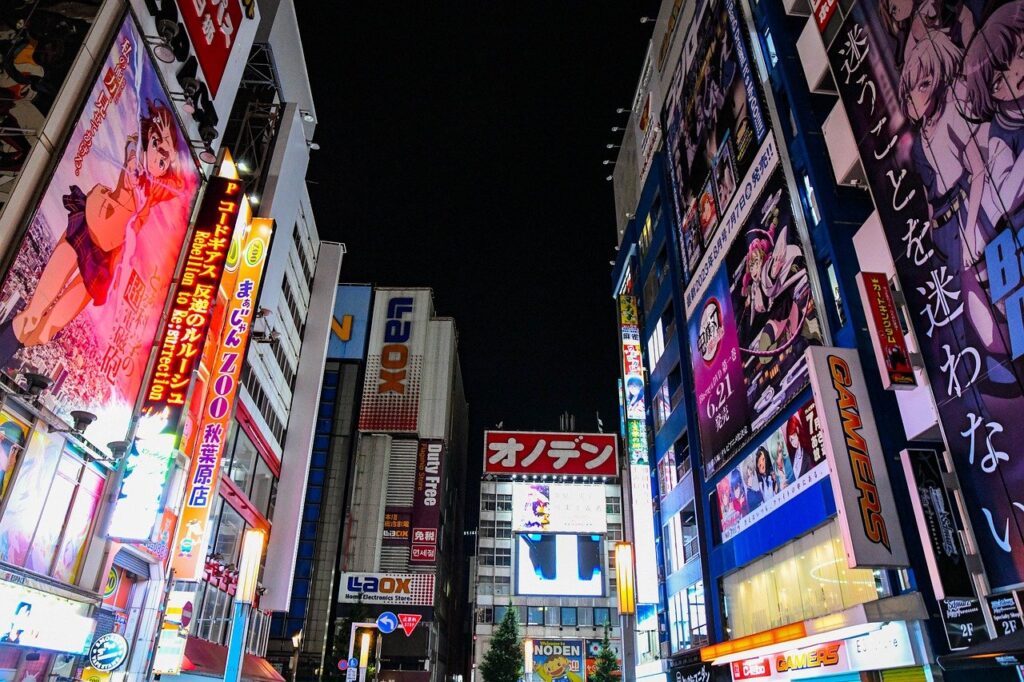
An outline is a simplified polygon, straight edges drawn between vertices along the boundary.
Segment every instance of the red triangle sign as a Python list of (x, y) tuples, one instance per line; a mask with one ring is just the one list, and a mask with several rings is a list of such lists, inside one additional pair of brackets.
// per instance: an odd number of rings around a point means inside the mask
[(401, 613), (397, 614), (402, 628), (406, 636), (410, 636), (422, 618), (422, 615), (418, 614), (406, 614)]

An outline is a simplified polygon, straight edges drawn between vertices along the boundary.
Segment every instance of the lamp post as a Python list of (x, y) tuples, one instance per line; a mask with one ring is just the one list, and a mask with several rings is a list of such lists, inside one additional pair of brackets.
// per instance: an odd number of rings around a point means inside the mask
[(303, 631), (301, 629), (292, 635), (293, 652), (293, 657), (291, 662), (292, 682), (297, 681), (297, 670), (299, 662), (301, 644), (302, 644)]
[(256, 589), (259, 566), (265, 539), (264, 531), (250, 528), (244, 535), (239, 566), (239, 572), (234, 604), (233, 615), (227, 659), (223, 680), (227, 682), (240, 682), (244, 655), (244, 647), (248, 626), (248, 622)]

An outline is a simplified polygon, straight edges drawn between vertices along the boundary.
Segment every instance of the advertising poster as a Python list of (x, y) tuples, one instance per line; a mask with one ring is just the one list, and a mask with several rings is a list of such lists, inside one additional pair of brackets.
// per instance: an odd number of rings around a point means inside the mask
[(575, 533), (603, 533), (607, 531), (605, 491), (603, 485), (575, 485), (551, 483), (516, 483), (512, 483), (512, 532)]
[(543, 534), (517, 534), (516, 553), (516, 593), (520, 595), (575, 596), (602, 596), (605, 592), (604, 566), (601, 535)]
[(785, 423), (767, 436), (751, 454), (737, 463), (717, 484), (718, 509), (722, 541), (726, 541), (750, 527), (815, 483), (828, 475), (828, 466), (820, 466), (825, 460), (818, 421), (813, 401), (809, 401), (793, 413)]
[(331, 335), (328, 342), (328, 359), (362, 360), (366, 353), (366, 339), (369, 322), (369, 314), (372, 296), (372, 287), (355, 285), (339, 285), (336, 292), (334, 313), (331, 323)]
[(995, 627), (996, 637), (1008, 636), (1024, 628), (1024, 617), (1021, 610), (1020, 597), (1020, 592), (1016, 592), (987, 596), (986, 601)]
[(623, 363), (624, 395), (627, 437), (626, 442), (630, 463), (634, 465), (649, 463), (649, 452), (646, 419), (645, 382), (640, 340), (639, 321), (636, 298), (631, 296), (619, 295), (619, 317)]
[(26, 370), (48, 375), (54, 382), (43, 399), (58, 414), (66, 418), (71, 410), (88, 410), (99, 417), (90, 430), (90, 441), (101, 443), (124, 439), (187, 229), (190, 208), (200, 181), (187, 141), (181, 133), (146, 48), (131, 19), (127, 18), (118, 32), (85, 105), (0, 288), (0, 368), (13, 377)]
[(534, 677), (543, 682), (584, 682), (584, 653), (582, 640), (548, 640), (538, 639), (532, 641), (532, 656)]
[[(601, 649), (602, 639), (585, 639), (585, 667), (588, 678), (596, 670), (598, 656)], [(621, 672), (622, 664), (622, 659), (621, 648), (618, 640), (610, 640), (609, 647), (615, 655), (618, 668)]]
[[(88, 615), (91, 605), (86, 602), (77, 602), (38, 590), (5, 581), (0, 581), (0, 645), (10, 645), (77, 654), (87, 654), (96, 622)], [(61, 627), (53, 627), (53, 623), (59, 623)]]
[(205, 77), (211, 97), (216, 97), (219, 87), (239, 29), (243, 20), (243, 14), (250, 20), (255, 17), (255, 0), (220, 0), (216, 2), (184, 1), (179, 0), (176, 4), (181, 11), (181, 17), (193, 45), (197, 59)]
[(1020, 1), (957, 5), (955, 13), (945, 8), (927, 21), (913, 3), (875, 3), (860, 0), (841, 18), (831, 18), (838, 31), (827, 50), (835, 82), (846, 110), (914, 328), (990, 585), (994, 589), (1024, 583), (1024, 458), (1013, 456), (1015, 444), (1024, 440), (1024, 422), (1018, 416), (1024, 376), (1024, 297), (1019, 242), (1013, 233), (1024, 224), (1024, 154), (1019, 153), (1022, 130), (1019, 80), (1007, 67), (1017, 56), (1022, 8)]
[[(699, 11), (689, 38), (696, 48), (685, 48), (669, 89), (666, 105), (667, 151), (669, 155), (677, 218), (682, 231), (681, 244), (684, 264), (695, 266), (718, 227), (720, 219), (735, 194), (736, 180), (747, 172), (768, 129), (762, 108), (762, 99), (745, 33), (745, 22), (735, 0), (716, 0), (705, 5), (703, 13)], [(698, 218), (696, 222), (684, 219), (696, 203)]]
[(617, 438), (614, 434), (590, 433), (492, 431), (484, 431), (484, 473), (496, 474), (618, 476)]
[(5, 66), (0, 72), (0, 195), (0, 211), (7, 202), (28, 156), (36, 141), (101, 5), (101, 0), (80, 0), (72, 4), (61, 0), (37, 0), (25, 2), (4, 3), (0, 18), (0, 62)]
[(781, 169), (776, 169), (764, 184), (762, 192), (750, 205), (717, 271), (708, 280), (702, 296), (695, 300), (688, 326), (698, 410), (698, 422), (706, 476), (711, 477), (741, 447), (760, 431), (766, 423), (778, 415), (807, 384), (807, 368), (802, 354), (809, 345), (822, 343), (821, 327), (811, 289), (811, 283)]
[(412, 513), (412, 507), (387, 505), (385, 510), (382, 546), (404, 547), (410, 547), (410, 533)]
[(873, 272), (861, 272), (858, 278), (858, 288), (862, 299), (866, 304), (867, 320), (884, 389), (914, 389), (917, 384), (897, 310), (887, 276), (883, 273)]
[(419, 441), (417, 456), (417, 467), (412, 509), (411, 528), (410, 563), (423, 564), (436, 564), (441, 518), (441, 503), (444, 491), (444, 442), (436, 440)]
[(23, 449), (28, 430), (28, 425), (18, 418), (5, 411), (0, 411), (0, 501), (4, 500), (19, 454)]
[(360, 573), (341, 573), (338, 602), (349, 603), (388, 604), (399, 606), (432, 606), (434, 602), (435, 578), (434, 573), (400, 574)]

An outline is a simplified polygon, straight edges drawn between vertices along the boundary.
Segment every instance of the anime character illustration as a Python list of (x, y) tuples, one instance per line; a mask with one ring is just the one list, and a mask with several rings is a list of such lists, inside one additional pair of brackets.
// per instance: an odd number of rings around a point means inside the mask
[(708, 244), (718, 225), (719, 216), (713, 192), (713, 183), (710, 177), (705, 186), (698, 199), (698, 214), (701, 237), (704, 244)]
[(778, 433), (774, 439), (775, 443), (775, 453), (774, 462), (779, 490), (783, 490), (790, 485), (795, 482), (796, 478), (795, 472), (784, 442), (784, 438), (779, 438)]
[(941, 32), (962, 49), (968, 45), (974, 35), (976, 24), (976, 12), (980, 13), (983, 3), (976, 0), (971, 0), (971, 4), (954, 0), (879, 0), (879, 14), (886, 29), (895, 40), (896, 46), (894, 53), (897, 68), (903, 67), (918, 44), (931, 38), (933, 33)]
[(32, 604), (28, 602), (20, 602), (17, 606), (12, 617), (7, 631), (0, 635), (0, 642), (6, 643), (17, 644), (22, 643), (22, 638), (25, 633), (30, 630), (31, 617), (32, 613)]
[(767, 449), (763, 445), (757, 449), (755, 456), (755, 473), (757, 486), (763, 500), (767, 502), (772, 499), (779, 490), (777, 477), (773, 467), (771, 457)]
[(746, 490), (747, 511), (752, 512), (760, 506), (765, 499), (764, 495), (762, 492), (758, 477), (756, 472), (754, 463), (748, 459), (742, 466), (744, 482)]
[(179, 548), (179, 557), (190, 558), (195, 550), (199, 548), (202, 542), (203, 530), (203, 524), (197, 519), (190, 519), (186, 525), (184, 530), (183, 535)]
[(627, 413), (630, 414), (638, 413), (642, 415), (644, 410), (644, 383), (642, 379), (634, 376), (627, 379), (626, 383), (627, 405)]
[(546, 682), (580, 682), (580, 676), (572, 672), (570, 660), (563, 655), (558, 655), (550, 658), (539, 666), (538, 674)]
[(550, 498), (549, 487), (545, 485), (531, 485), (524, 500), (522, 512), (526, 520), (524, 526), (531, 530), (545, 530), (550, 524)]
[(0, 414), (0, 464), (0, 500), (6, 491), (9, 481), (8, 475), (12, 470), (17, 456), (24, 443), (27, 428), (12, 419), (5, 414)]
[(785, 425), (785, 445), (795, 478), (799, 479), (811, 469), (815, 463), (812, 458), (809, 433), (804, 424), (803, 418), (799, 411), (791, 416)]
[(735, 191), (736, 183), (732, 162), (732, 154), (728, 143), (729, 139), (728, 134), (719, 154), (714, 163), (715, 186), (718, 205), (722, 207), (728, 206)]
[(74, 184), (63, 198), (68, 215), (66, 231), (55, 247), (26, 306), (0, 326), (0, 365), (6, 365), (20, 348), (48, 343), (90, 304), (102, 306), (115, 283), (126, 254), (146, 224), (149, 213), (157, 204), (182, 197), (185, 185), (177, 153), (173, 116), (166, 103), (150, 101), (139, 123), (139, 133), (126, 139), (120, 175), (114, 187), (97, 184), (86, 192)]
[(729, 477), (731, 506), (734, 513), (739, 515), (740, 518), (748, 514), (750, 509), (748, 505), (746, 486), (745, 486), (742, 475), (738, 468), (731, 472)]

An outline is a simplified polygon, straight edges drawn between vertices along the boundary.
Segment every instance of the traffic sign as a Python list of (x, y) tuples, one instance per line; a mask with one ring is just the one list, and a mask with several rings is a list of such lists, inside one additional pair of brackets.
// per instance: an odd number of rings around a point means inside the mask
[(389, 611), (385, 611), (378, 616), (376, 623), (378, 630), (383, 634), (390, 634), (398, 627), (399, 623), (398, 619), (395, 614)]
[(344, 659), (342, 659), (338, 661), (337, 666), (339, 670), (344, 671), (349, 667), (348, 661)]
[(348, 667), (351, 668), (357, 668), (358, 666), (358, 659), (355, 657), (353, 657), (348, 660)]
[(349, 667), (346, 672), (346, 682), (354, 682), (357, 678), (358, 671), (357, 667)]
[(422, 615), (418, 614), (398, 614), (401, 626), (407, 637), (410, 636), (422, 618)]

